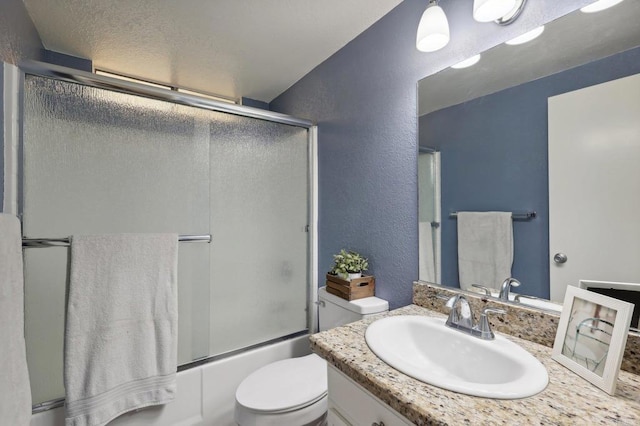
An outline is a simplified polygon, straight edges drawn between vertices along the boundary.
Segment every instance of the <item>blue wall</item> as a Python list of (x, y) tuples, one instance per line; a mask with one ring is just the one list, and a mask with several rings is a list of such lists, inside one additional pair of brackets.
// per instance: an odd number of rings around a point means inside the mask
[(43, 55), (43, 61), (53, 64), (67, 67), (89, 72), (93, 72), (93, 65), (91, 60), (57, 52), (48, 50), (44, 50)]
[(549, 97), (619, 78), (640, 73), (640, 47), (538, 80), (431, 113), (420, 117), (420, 144), (440, 148), (442, 167), (442, 283), (458, 286), (456, 221), (447, 217), (450, 211), (465, 210), (537, 211), (539, 216), (535, 220), (514, 223), (514, 262), (512, 272), (523, 284), (517, 291), (549, 299), (548, 150), (547, 101)]
[(253, 99), (252, 98), (242, 97), (242, 105), (261, 109), (265, 110), (269, 110), (269, 103)]
[(319, 145), (319, 283), (324, 284), (324, 273), (329, 270), (333, 254), (343, 247), (359, 251), (370, 258), (371, 271), (376, 277), (376, 295), (389, 300), (393, 309), (412, 302), (412, 281), (418, 277), (417, 205), (417, 131), (416, 88), (417, 81), (448, 66), (585, 5), (590, 0), (544, 1), (529, 2), (520, 19), (508, 27), (474, 22), (471, 15), (471, 1), (442, 0), (440, 4), (449, 18), (452, 40), (442, 51), (429, 54), (418, 52), (415, 47), (417, 24), (427, 4), (427, 0), (406, 0), (362, 34), (320, 65), (271, 103), (271, 109), (314, 120), (318, 123)]

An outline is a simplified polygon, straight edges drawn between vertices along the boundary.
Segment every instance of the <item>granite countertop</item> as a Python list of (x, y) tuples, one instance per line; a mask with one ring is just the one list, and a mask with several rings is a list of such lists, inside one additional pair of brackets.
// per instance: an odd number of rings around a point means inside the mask
[(640, 425), (640, 376), (623, 371), (620, 372), (615, 396), (611, 396), (551, 359), (551, 349), (536, 343), (499, 333), (523, 347), (541, 361), (549, 373), (549, 384), (545, 390), (535, 396), (516, 400), (497, 400), (470, 396), (449, 391), (418, 381), (390, 367), (370, 351), (364, 339), (365, 330), (372, 321), (388, 315), (415, 315), (443, 317), (443, 315), (415, 305), (411, 305), (384, 314), (316, 334), (311, 336), (311, 348), (319, 355), (395, 410), (417, 425), (500, 424), (508, 425), (517, 424)]

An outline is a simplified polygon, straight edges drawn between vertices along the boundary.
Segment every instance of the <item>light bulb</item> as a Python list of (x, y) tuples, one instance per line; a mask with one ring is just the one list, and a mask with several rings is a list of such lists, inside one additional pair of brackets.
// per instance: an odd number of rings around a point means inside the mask
[(510, 45), (518, 45), (526, 43), (536, 38), (541, 35), (544, 31), (544, 26), (540, 26), (532, 30), (510, 40), (504, 43)]
[(489, 22), (494, 21), (506, 15), (516, 7), (516, 0), (474, 0), (473, 11), (473, 16), (476, 21), (481, 22)]
[(435, 3), (431, 3), (424, 12), (419, 23), (416, 40), (416, 47), (419, 51), (426, 52), (433, 52), (443, 48), (447, 45), (450, 39), (449, 27), (447, 18), (443, 10)]
[(466, 68), (474, 65), (480, 60), (481, 56), (482, 55), (478, 54), (476, 55), (471, 57), (456, 64), (451, 66), (451, 68), (458, 69)]
[(592, 13), (601, 11), (611, 7), (623, 1), (624, 0), (599, 0), (591, 4), (580, 9), (583, 13)]

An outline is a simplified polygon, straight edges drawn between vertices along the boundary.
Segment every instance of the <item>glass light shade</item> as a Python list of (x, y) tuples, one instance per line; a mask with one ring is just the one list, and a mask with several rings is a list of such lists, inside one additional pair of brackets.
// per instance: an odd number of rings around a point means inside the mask
[(518, 45), (526, 43), (536, 38), (541, 35), (544, 31), (544, 26), (540, 26), (532, 30), (510, 40), (504, 43), (510, 45)]
[(481, 22), (489, 22), (494, 21), (506, 15), (516, 7), (516, 0), (474, 0), (473, 11), (473, 16), (476, 21)]
[(419, 51), (426, 52), (433, 52), (443, 48), (447, 45), (450, 39), (449, 24), (446, 16), (442, 8), (435, 4), (431, 4), (426, 9), (421, 18), (418, 28), (416, 42), (416, 47)]
[(611, 7), (617, 4), (622, 2), (624, 0), (599, 0), (591, 4), (580, 9), (583, 13), (593, 13), (601, 11)]
[(476, 55), (471, 57), (451, 66), (451, 68), (458, 69), (466, 68), (474, 65), (480, 60), (481, 56), (482, 55), (478, 54)]

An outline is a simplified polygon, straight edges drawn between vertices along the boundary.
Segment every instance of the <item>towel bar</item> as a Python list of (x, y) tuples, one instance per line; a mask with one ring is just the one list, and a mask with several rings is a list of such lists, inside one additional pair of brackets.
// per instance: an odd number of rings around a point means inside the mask
[[(534, 211), (529, 211), (531, 212), (517, 213), (512, 213), (512, 219), (515, 220), (529, 220), (537, 217), (537, 213)], [(457, 217), (458, 212), (452, 212), (449, 214), (449, 218), (456, 219)]]
[[(71, 244), (69, 236), (65, 238), (22, 238), (22, 244), (23, 248), (48, 247), (67, 247)], [(178, 241), (183, 242), (205, 242), (210, 243), (212, 238), (210, 234), (203, 235), (178, 235)]]

